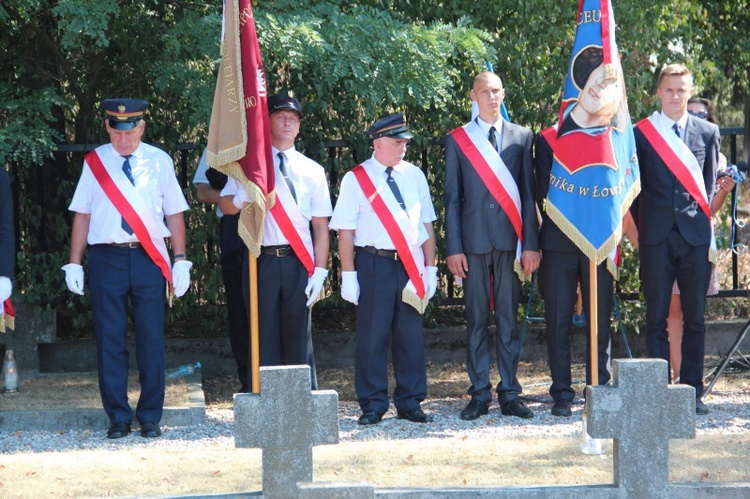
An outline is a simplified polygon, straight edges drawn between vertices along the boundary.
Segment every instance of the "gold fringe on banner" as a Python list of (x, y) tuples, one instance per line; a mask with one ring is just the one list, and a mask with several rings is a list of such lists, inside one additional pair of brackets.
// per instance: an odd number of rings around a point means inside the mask
[[(609, 259), (609, 255), (615, 250), (622, 238), (622, 219), (629, 209), (634, 199), (640, 192), (641, 185), (639, 177), (631, 187), (628, 193), (625, 197), (621, 205), (620, 220), (617, 227), (613, 233), (604, 243), (599, 249), (594, 248), (589, 242), (587, 238), (552, 204), (548, 202), (545, 203), (545, 210), (549, 216), (569, 239), (590, 259), (598, 265), (606, 259)], [(613, 261), (610, 265), (608, 261), (608, 269), (617, 280), (619, 278), (619, 274)]]
[(238, 161), (246, 155), (247, 141), (247, 127), (241, 59), (241, 48), (239, 22), (239, 0), (228, 0), (226, 4), (225, 21), (225, 39), (221, 43), (221, 60), (209, 128), (207, 162), (211, 167), (217, 168)]

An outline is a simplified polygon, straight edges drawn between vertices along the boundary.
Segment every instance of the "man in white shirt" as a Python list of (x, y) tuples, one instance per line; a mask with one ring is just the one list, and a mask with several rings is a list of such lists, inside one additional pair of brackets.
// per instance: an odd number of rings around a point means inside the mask
[[(276, 205), (266, 216), (260, 255), (257, 262), (258, 268), (260, 366), (308, 364), (311, 369), (311, 388), (317, 390), (317, 381), (312, 341), (310, 308), (320, 296), (327, 276), (329, 243), (328, 222), (332, 210), (327, 180), (323, 167), (295, 150), (294, 142), (299, 132), (302, 108), (298, 100), (286, 91), (268, 97), (268, 104), (275, 170)], [(235, 179), (229, 179), (221, 194), (220, 209), (227, 215), (238, 213), (247, 201), (246, 192)]]
[[(161, 436), (159, 425), (163, 410), (165, 381), (164, 324), (165, 284), (170, 281), (178, 298), (189, 288), (191, 263), (185, 257), (186, 231), (183, 213), (188, 206), (177, 180), (172, 159), (164, 152), (141, 141), (146, 125), (143, 117), (148, 101), (128, 99), (107, 99), (101, 102), (107, 116), (105, 125), (112, 143), (102, 145), (85, 157), (82, 173), (69, 208), (75, 215), (71, 236), (70, 263), (64, 266), (67, 287), (74, 293), (84, 295), (83, 256), (88, 244), (88, 261), (90, 293), (97, 344), (97, 361), (102, 402), (111, 424), (107, 434), (108, 439), (121, 438), (130, 433), (133, 413), (129, 405), (127, 391), (129, 367), (127, 340), (128, 322), (127, 309), (129, 300), (132, 308), (141, 392), (135, 415), (140, 424), (141, 435), (148, 438)], [(175, 263), (170, 269), (170, 260), (164, 240), (170, 238)]]
[(426, 395), (426, 375), (423, 341), (423, 312), (427, 302), (434, 294), (437, 286), (436, 245), (432, 223), (436, 218), (426, 177), (419, 168), (403, 160), (407, 143), (413, 137), (401, 113), (375, 121), (366, 134), (373, 141), (374, 155), (344, 176), (330, 227), (338, 232), (338, 246), (342, 269), (341, 297), (356, 305), (356, 334), (355, 387), (362, 414), (358, 421), (361, 426), (378, 424), (389, 408), (387, 346), (390, 339), (396, 384), (393, 396), (398, 418), (418, 423), (430, 423), (433, 417), (424, 413), (420, 406)]

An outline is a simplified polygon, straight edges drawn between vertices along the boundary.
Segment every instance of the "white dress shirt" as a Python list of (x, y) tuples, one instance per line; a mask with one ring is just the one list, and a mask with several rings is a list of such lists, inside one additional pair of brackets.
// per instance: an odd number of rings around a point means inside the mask
[[(354, 174), (350, 170), (342, 180), (339, 195), (329, 227), (334, 230), (354, 230), (354, 246), (372, 246), (379, 249), (394, 251), (395, 247), (384, 227), (361, 188)], [(429, 237), (424, 224), (433, 222), (437, 218), (432, 203), (428, 184), (424, 173), (414, 165), (403, 161), (394, 167), (392, 175), (401, 193), (412, 223), (419, 232), (418, 243), (420, 247)], [(385, 167), (373, 157), (361, 164), (369, 171), (375, 171), (386, 179)]]
[[(150, 208), (163, 237), (168, 238), (171, 234), (164, 221), (165, 216), (187, 211), (189, 207), (177, 180), (172, 159), (167, 153), (151, 145), (141, 143), (130, 159), (135, 188), (145, 204)], [(122, 229), (122, 217), (99, 184), (85, 160), (83, 170), (68, 210), (91, 215), (87, 241), (89, 245), (133, 242), (138, 240), (135, 234), (129, 234)], [(106, 144), (95, 149), (104, 167), (112, 175), (121, 172), (125, 158), (117, 153), (111, 144)]]

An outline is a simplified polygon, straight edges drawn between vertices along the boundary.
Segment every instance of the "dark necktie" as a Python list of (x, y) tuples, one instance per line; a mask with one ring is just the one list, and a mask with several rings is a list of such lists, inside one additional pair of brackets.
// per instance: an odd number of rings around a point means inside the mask
[(278, 156), (280, 160), (279, 165), (279, 169), (285, 182), (286, 183), (291, 194), (295, 202), (297, 202), (296, 193), (294, 186), (291, 180), (288, 175), (286, 168), (286, 157), (283, 152), (279, 152)]
[(682, 137), (680, 127), (678, 123), (674, 123), (673, 127), (672, 127), (675, 133), (680, 140), (682, 140)]
[(496, 130), (494, 126), (490, 126), (489, 132), (488, 139), (493, 148), (497, 151), (498, 149), (497, 139), (495, 134)]
[[(131, 166), (129, 162), (130, 155), (125, 156), (125, 160), (123, 164), (122, 169), (125, 175), (128, 179), (133, 186), (134, 184), (134, 179), (132, 175), (132, 170)], [(121, 220), (121, 226), (124, 231), (130, 235), (133, 235), (133, 230), (125, 220), (123, 217)]]
[(397, 185), (394, 178), (392, 176), (393, 167), (386, 167), (387, 178), (388, 176), (387, 181), (388, 185), (402, 209), (406, 210), (405, 204), (403, 198)]

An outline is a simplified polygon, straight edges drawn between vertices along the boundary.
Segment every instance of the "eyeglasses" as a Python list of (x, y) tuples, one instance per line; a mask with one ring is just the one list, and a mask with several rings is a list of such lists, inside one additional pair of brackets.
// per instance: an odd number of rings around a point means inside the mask
[(701, 119), (706, 119), (710, 116), (708, 112), (704, 111), (696, 111), (688, 110), (688, 113), (691, 115)]

